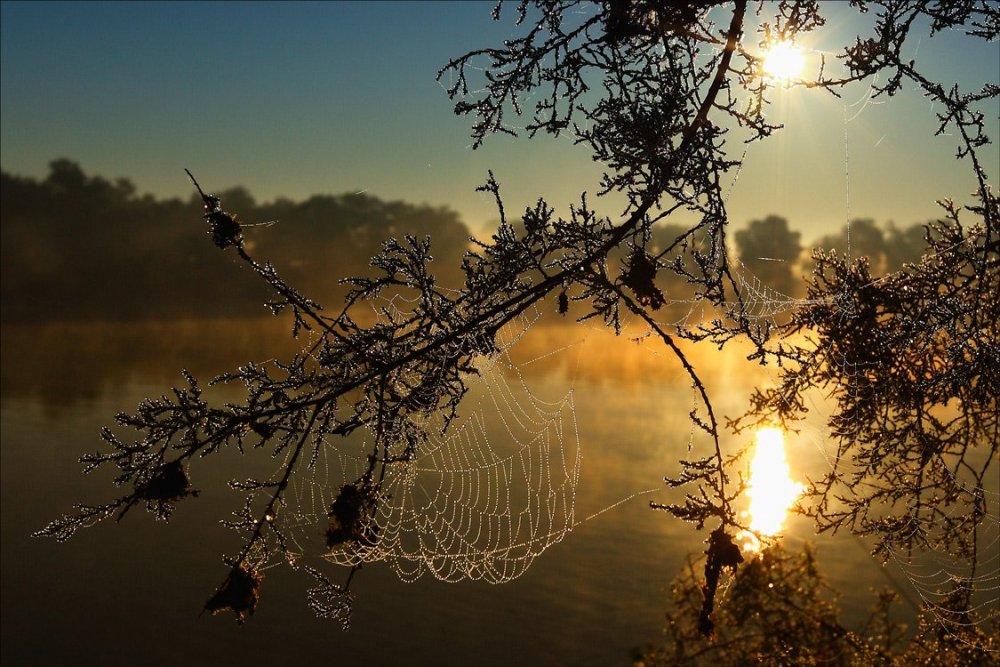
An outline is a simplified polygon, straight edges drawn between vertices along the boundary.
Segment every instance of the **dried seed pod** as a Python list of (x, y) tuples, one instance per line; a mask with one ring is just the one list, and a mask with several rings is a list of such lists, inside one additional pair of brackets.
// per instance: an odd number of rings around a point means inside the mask
[(326, 533), (327, 546), (331, 548), (347, 542), (357, 542), (368, 545), (374, 544), (378, 528), (371, 519), (375, 509), (374, 487), (360, 480), (352, 484), (344, 485), (331, 507), (329, 514), (329, 524)]
[(227, 610), (233, 611), (237, 618), (237, 622), (241, 624), (246, 620), (248, 616), (253, 614), (259, 600), (260, 584), (264, 576), (256, 571), (251, 571), (246, 564), (241, 564), (232, 569), (224, 582), (206, 603), (204, 608), (214, 615)]
[(166, 502), (176, 501), (189, 495), (197, 496), (198, 492), (191, 487), (186, 468), (179, 459), (162, 465), (155, 475), (137, 489), (138, 496), (144, 500)]
[(221, 249), (233, 245), (238, 245), (241, 241), (241, 228), (237, 215), (225, 212), (220, 209), (207, 212), (205, 216), (210, 225), (210, 231), (214, 244)]
[(698, 622), (699, 631), (706, 637), (714, 636), (714, 623), (711, 619), (719, 577), (723, 569), (728, 568), (734, 571), (744, 559), (738, 545), (734, 542), (732, 537), (721, 527), (713, 531), (708, 540), (709, 546), (706, 552), (707, 558), (705, 566), (705, 572), (706, 582), (703, 588), (704, 601)]
[(189, 170), (184, 169), (197, 189), (203, 200), (205, 211), (204, 217), (209, 222), (210, 228), (209, 232), (216, 246), (223, 249), (231, 245), (242, 245), (241, 226), (237, 216), (224, 211), (221, 206), (221, 199), (217, 196), (205, 193)]
[(251, 430), (262, 438), (266, 439), (270, 437), (274, 434), (275, 430), (274, 426), (265, 422), (260, 422), (254, 421), (249, 426)]
[(664, 294), (656, 287), (654, 281), (657, 271), (655, 263), (641, 248), (635, 248), (629, 258), (626, 269), (622, 274), (622, 282), (634, 292), (639, 303), (655, 310), (661, 307), (665, 302)]

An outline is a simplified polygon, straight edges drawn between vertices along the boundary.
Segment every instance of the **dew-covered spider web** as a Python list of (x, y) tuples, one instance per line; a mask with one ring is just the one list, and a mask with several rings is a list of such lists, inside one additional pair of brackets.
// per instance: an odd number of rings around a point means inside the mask
[[(480, 580), (498, 584), (519, 577), (544, 550), (563, 539), (576, 523), (575, 508), (581, 461), (572, 388), (553, 400), (545, 400), (532, 392), (507, 353), (537, 318), (537, 310), (504, 327), (498, 336), (500, 354), (479, 364), (480, 375), (469, 380), (470, 389), (459, 418), (442, 434), (441, 423), (430, 420), (425, 427), (430, 436), (412, 457), (388, 464), (367, 490), (357, 538), (331, 542), (323, 535), (338, 497), (366, 474), (376, 436), (371, 430), (362, 437), (326, 439), (314, 463), (315, 474), (291, 487), (289, 506), (283, 510), (283, 529), (292, 537), (291, 551), (302, 556), (317, 556), (337, 565), (350, 566), (383, 562), (404, 581), (413, 581), (427, 573), (443, 581)], [(382, 306), (398, 310), (406, 305), (398, 299)]]
[[(561, 396), (543, 398), (532, 391), (509, 353), (539, 318), (538, 310), (531, 310), (501, 331), (500, 353), (480, 364), (480, 377), (470, 380), (470, 393), (459, 419), (443, 434), (439, 424), (427, 423), (430, 440), (412, 458), (387, 465), (376, 487), (365, 491), (359, 539), (331, 542), (324, 533), (339, 497), (366, 474), (376, 434), (371, 430), (363, 437), (327, 440), (320, 449), (313, 476), (296, 482), (284, 511), (283, 526), (292, 538), (291, 551), (306, 557), (318, 557), (342, 566), (385, 562), (402, 580), (412, 581), (426, 574), (448, 582), (470, 579), (500, 584), (520, 576), (543, 551), (562, 540), (579, 522), (576, 505), (582, 460), (572, 386)], [(922, 553), (888, 552), (922, 603), (930, 609), (946, 631), (973, 621), (955, 606), (949, 592), (956, 587), (970, 589), (981, 623), (997, 615), (1000, 607), (1000, 489), (966, 488), (969, 504), (951, 504), (951, 514), (928, 519), (924, 514), (911, 530), (933, 533), (970, 508), (975, 494), (984, 493), (986, 513), (977, 524), (977, 559), (975, 564), (931, 542)], [(756, 322), (778, 326), (789, 313), (811, 302), (772, 288), (731, 253), (731, 264), (744, 306), (743, 315)], [(837, 447), (819, 426), (831, 412), (820, 396), (807, 396), (813, 425), (804, 424), (799, 437), (811, 443), (828, 471), (839, 465)], [(848, 258), (852, 257), (851, 226), (849, 126), (873, 101), (869, 90), (858, 102), (843, 104), (843, 190)], [(719, 316), (697, 299), (674, 299), (667, 293), (664, 328), (693, 330)], [(833, 349), (825, 351), (847, 379), (862, 377), (871, 370), (855, 359), (839, 358)], [(378, 305), (401, 315), (409, 309), (403, 300)], [(830, 295), (831, 302), (849, 304), (848, 295)], [(844, 318), (854, 316), (845, 305)]]

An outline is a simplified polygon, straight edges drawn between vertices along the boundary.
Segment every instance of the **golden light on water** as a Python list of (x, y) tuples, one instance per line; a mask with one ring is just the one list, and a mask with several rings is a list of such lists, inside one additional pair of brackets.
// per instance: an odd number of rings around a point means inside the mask
[(790, 41), (780, 41), (771, 45), (763, 59), (762, 71), (765, 76), (776, 82), (787, 83), (800, 77), (805, 65), (805, 54), (803, 50)]
[[(754, 457), (751, 464), (749, 484), (746, 493), (750, 500), (748, 514), (750, 518), (749, 529), (765, 536), (775, 536), (781, 531), (787, 512), (802, 493), (805, 487), (791, 478), (789, 466), (785, 456), (784, 439), (782, 429), (769, 427), (757, 431)], [(761, 544), (754, 534), (745, 531), (740, 537), (744, 542), (744, 549), (758, 551)]]

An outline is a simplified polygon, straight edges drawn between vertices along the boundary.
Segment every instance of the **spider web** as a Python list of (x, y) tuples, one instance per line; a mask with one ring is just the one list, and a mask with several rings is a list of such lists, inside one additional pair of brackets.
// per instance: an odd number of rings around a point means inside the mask
[[(496, 584), (518, 578), (544, 550), (563, 539), (576, 524), (575, 507), (581, 460), (572, 388), (551, 402), (533, 394), (508, 353), (540, 315), (535, 311), (502, 329), (497, 338), (501, 353), (479, 365), (480, 377), (470, 379), (470, 394), (464, 403), (478, 403), (470, 413), (456, 421), (442, 434), (443, 422), (431, 420), (425, 425), (430, 437), (411, 459), (389, 463), (371, 499), (374, 509), (364, 520), (372, 540), (353, 540), (327, 548), (321, 535), (339, 491), (364, 476), (376, 435), (370, 431), (360, 438), (329, 438), (321, 446), (315, 474), (292, 485), (289, 505), (284, 511), (283, 528), (291, 536), (296, 556), (318, 556), (335, 565), (354, 566), (382, 561), (404, 581), (411, 582), (428, 573), (443, 581), (480, 580)], [(382, 305), (400, 315), (405, 304), (398, 298)]]
[[(298, 553), (347, 567), (383, 561), (404, 581), (412, 581), (426, 574), (451, 582), (469, 579), (500, 583), (519, 577), (544, 550), (562, 540), (579, 522), (575, 514), (581, 459), (572, 388), (552, 402), (538, 397), (528, 387), (509, 353), (540, 316), (534, 309), (501, 331), (501, 353), (480, 366), (481, 376), (470, 383), (479, 403), (473, 412), (451, 426), (447, 433), (432, 436), (429, 443), (410, 460), (389, 466), (373, 500), (375, 509), (367, 521), (377, 528), (377, 540), (326, 548), (321, 534), (339, 490), (359, 479), (366, 472), (374, 437), (328, 440), (321, 449), (314, 476), (294, 484), (284, 521)], [(967, 614), (950, 605), (949, 594), (956, 587), (971, 590), (982, 625), (1000, 613), (1000, 493), (986, 489), (967, 489), (970, 500), (977, 491), (986, 494), (986, 514), (977, 529), (978, 562), (974, 566), (966, 560), (935, 546), (920, 555), (891, 550), (889, 555), (943, 629), (954, 636), (953, 628), (971, 623)], [(771, 288), (736, 258), (734, 274), (743, 296), (746, 317), (775, 325), (790, 312), (811, 303)], [(874, 81), (859, 101), (843, 105), (843, 187), (848, 261), (852, 257), (849, 126), (870, 104)], [(667, 300), (667, 306), (689, 305), (688, 311), (665, 326), (690, 329), (717, 316), (696, 299)], [(811, 439), (831, 471), (837, 460), (837, 451), (818, 430)], [(851, 359), (836, 360), (844, 377), (859, 378), (869, 370)], [(935, 530), (952, 517), (922, 518), (914, 530)], [(829, 416), (829, 407), (811, 395), (807, 397), (813, 415)], [(406, 303), (394, 298), (387, 306), (399, 314), (407, 311)], [(428, 423), (428, 432), (439, 433), (439, 424)], [(619, 502), (586, 518), (592, 518), (624, 502)], [(740, 175), (736, 171), (730, 191)]]

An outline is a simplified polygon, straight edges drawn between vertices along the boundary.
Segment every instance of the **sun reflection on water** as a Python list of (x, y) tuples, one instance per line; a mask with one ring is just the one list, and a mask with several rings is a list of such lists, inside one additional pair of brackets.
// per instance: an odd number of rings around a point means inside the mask
[(752, 532), (744, 531), (739, 537), (743, 542), (743, 548), (750, 551), (759, 551), (762, 545), (755, 533), (772, 538), (781, 531), (787, 512), (805, 489), (804, 485), (792, 479), (785, 453), (783, 432), (780, 428), (768, 427), (757, 431), (755, 453), (751, 464), (749, 484), (746, 493), (750, 500), (750, 506), (746, 513), (750, 518), (749, 526)]

